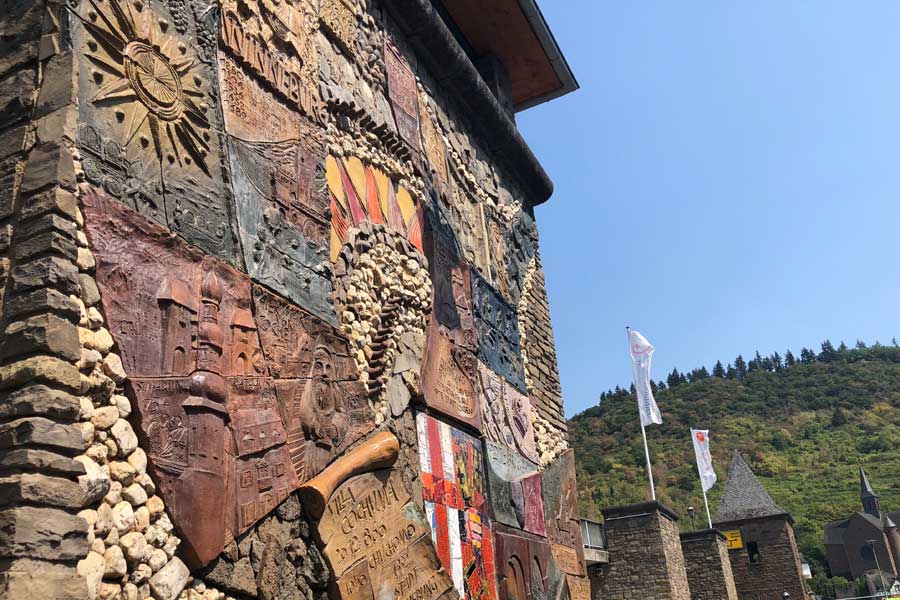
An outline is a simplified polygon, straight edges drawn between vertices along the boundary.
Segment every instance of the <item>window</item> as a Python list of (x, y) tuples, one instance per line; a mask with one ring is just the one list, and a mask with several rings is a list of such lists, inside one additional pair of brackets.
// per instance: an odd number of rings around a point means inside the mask
[(746, 547), (750, 563), (756, 563), (760, 561), (760, 554), (757, 542), (748, 542)]

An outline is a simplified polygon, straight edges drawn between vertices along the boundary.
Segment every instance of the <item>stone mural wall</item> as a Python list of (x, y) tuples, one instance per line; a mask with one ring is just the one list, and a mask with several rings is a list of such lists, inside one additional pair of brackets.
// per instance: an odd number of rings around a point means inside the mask
[(140, 600), (455, 598), (585, 598), (587, 583), (575, 505), (574, 461), (567, 447), (558, 375), (528, 179), (480, 133), (478, 119), (458, 104), (453, 82), (427, 66), (393, 19), (390, 0), (17, 0), (0, 19), (0, 306), (4, 331), (0, 370), (0, 596)]

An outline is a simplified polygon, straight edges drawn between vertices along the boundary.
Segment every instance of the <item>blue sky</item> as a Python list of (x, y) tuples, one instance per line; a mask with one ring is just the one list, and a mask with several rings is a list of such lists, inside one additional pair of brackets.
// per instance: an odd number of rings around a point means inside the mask
[(556, 184), (554, 197), (536, 210), (568, 416), (597, 403), (601, 391), (631, 382), (624, 326), (638, 328), (655, 346), (653, 377), (660, 380), (676, 365), (680, 370), (754, 354), (818, 346), (823, 339), (888, 343), (900, 330), (896, 322), (900, 299), (900, 239), (900, 1), (752, 0), (721, 2), (690, 0), (543, 0), (541, 7), (580, 83), (580, 91), (517, 115), (520, 129)]

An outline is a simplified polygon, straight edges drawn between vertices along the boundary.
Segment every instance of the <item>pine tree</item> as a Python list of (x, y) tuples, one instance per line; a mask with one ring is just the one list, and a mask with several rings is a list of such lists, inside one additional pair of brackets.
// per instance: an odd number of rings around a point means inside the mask
[(838, 353), (842, 355), (846, 354), (848, 350), (848, 348), (844, 341), (842, 340), (838, 348)]
[(773, 368), (776, 372), (780, 372), (783, 368), (782, 358), (777, 351), (772, 355), (771, 360)]
[(816, 354), (811, 350), (803, 346), (800, 353), (800, 361), (807, 364), (812, 363), (816, 361)]
[(722, 361), (717, 360), (717, 361), (713, 368), (712, 375), (716, 377), (722, 378), (726, 376), (725, 370), (721, 362)]
[(726, 378), (729, 379), (736, 379), (737, 377), (737, 372), (733, 366), (733, 365), (729, 363), (726, 369)]
[(675, 367), (667, 378), (667, 383), (670, 389), (678, 386), (681, 382), (681, 377), (679, 373)]
[(796, 360), (794, 356), (790, 350), (789, 349), (786, 351), (785, 358), (785, 365), (788, 367), (793, 366), (796, 362)]
[(657, 387), (659, 390), (663, 390), (667, 389), (667, 386), (665, 381), (660, 379), (657, 383)]
[(769, 372), (774, 370), (774, 366), (770, 357), (764, 357), (761, 362), (761, 366), (762, 370)]
[(830, 340), (826, 339), (821, 345), (821, 352), (819, 355), (818, 359), (823, 362), (831, 362), (835, 360), (837, 356), (837, 354)]
[(899, 345), (896, 337), (892, 337), (892, 345), (895, 347), (900, 347), (900, 343)]
[(847, 424), (848, 420), (845, 414), (839, 406), (834, 411), (831, 420), (831, 426), (834, 428), (842, 426)]
[(861, 340), (858, 339), (856, 342), (856, 348), (859, 349), (864, 349), (867, 347), (865, 343)]
[(734, 364), (738, 379), (743, 381), (747, 374), (747, 366), (742, 356), (738, 355), (735, 360)]

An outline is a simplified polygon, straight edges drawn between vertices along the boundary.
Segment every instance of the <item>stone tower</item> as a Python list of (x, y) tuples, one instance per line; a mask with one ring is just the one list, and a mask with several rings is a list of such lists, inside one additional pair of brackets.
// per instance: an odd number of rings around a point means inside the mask
[(798, 550), (792, 526), (793, 520), (788, 512), (776, 504), (748, 466), (739, 452), (735, 451), (730, 467), (724, 494), (714, 520), (714, 526), (725, 533), (729, 541), (729, 555), (739, 600), (761, 600), (781, 597), (786, 592), (794, 599), (807, 597)]
[(864, 512), (880, 517), (881, 509), (880, 500), (878, 495), (873, 489), (863, 468), (859, 466), (860, 482), (860, 496)]

